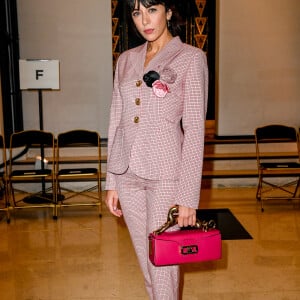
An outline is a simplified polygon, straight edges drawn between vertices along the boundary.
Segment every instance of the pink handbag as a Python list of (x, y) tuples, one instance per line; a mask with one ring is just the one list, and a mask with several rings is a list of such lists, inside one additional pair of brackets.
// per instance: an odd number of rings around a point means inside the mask
[(153, 265), (157, 266), (174, 265), (188, 263), (192, 263), (220, 259), (222, 255), (222, 250), (221, 235), (219, 230), (215, 228), (215, 223), (212, 219), (209, 222), (197, 220), (195, 228), (188, 230), (182, 230), (167, 232), (164, 231), (176, 224), (177, 221), (175, 215), (178, 214), (178, 206), (175, 206), (170, 209), (167, 222), (159, 229), (149, 235), (149, 258)]

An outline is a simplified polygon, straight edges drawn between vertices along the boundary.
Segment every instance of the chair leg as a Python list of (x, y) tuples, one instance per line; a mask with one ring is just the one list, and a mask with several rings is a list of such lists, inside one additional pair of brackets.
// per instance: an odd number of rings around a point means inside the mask
[(261, 175), (259, 175), (257, 189), (256, 193), (256, 197), (257, 201), (261, 201), (262, 185), (262, 180)]
[(54, 191), (54, 202), (53, 215), (53, 219), (56, 220), (57, 220), (58, 216), (57, 211), (57, 195), (56, 184), (54, 187), (53, 193)]
[(9, 209), (10, 209), (6, 202), (6, 201), (5, 199), (4, 206), (3, 208), (0, 208), (0, 211), (3, 211), (5, 213), (6, 221), (9, 225), (10, 221), (10, 214)]
[(102, 216), (102, 195), (101, 180), (99, 173), (98, 175), (97, 181), (98, 185), (97, 189), (98, 193), (99, 207), (99, 218), (103, 217)]
[(261, 212), (264, 212), (263, 201), (263, 199), (261, 199)]
[(294, 199), (297, 195), (298, 189), (299, 191), (300, 181), (300, 177), (298, 177), (298, 179), (297, 184), (293, 195)]
[(259, 181), (257, 189), (256, 196), (257, 201), (259, 201), (261, 206), (261, 212), (264, 212), (263, 203), (262, 191), (263, 185), (263, 181), (260, 175), (259, 177)]
[(10, 210), (11, 208), (9, 198), (9, 193), (6, 187), (5, 194), (5, 203), (7, 211), (6, 210), (7, 216), (7, 224), (11, 223), (10, 222)]

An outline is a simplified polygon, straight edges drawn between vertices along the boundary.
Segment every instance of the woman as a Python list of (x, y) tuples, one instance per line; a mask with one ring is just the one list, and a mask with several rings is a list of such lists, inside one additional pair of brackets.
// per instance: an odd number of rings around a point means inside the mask
[(164, 0), (127, 0), (133, 22), (137, 31), (145, 40), (144, 44), (121, 54), (116, 66), (108, 138), (108, 157), (106, 187), (107, 192), (106, 204), (111, 213), (118, 217), (124, 216), (144, 277), (147, 291), (151, 299), (161, 300), (168, 299), (174, 300), (179, 298), (179, 266), (154, 267), (148, 259), (148, 234), (162, 225), (166, 220), (169, 208), (175, 204), (179, 205), (178, 226), (194, 225), (196, 220), (196, 209), (199, 203), (203, 158), (206, 107), (207, 103), (208, 75), (205, 54), (199, 49), (183, 43), (176, 34), (175, 12), (172, 1)]

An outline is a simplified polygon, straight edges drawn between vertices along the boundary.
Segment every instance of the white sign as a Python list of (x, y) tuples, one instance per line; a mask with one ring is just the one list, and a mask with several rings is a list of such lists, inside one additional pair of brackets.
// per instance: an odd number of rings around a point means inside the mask
[(39, 60), (19, 59), (20, 81), (20, 90), (31, 89), (52, 89), (59, 90), (59, 60)]

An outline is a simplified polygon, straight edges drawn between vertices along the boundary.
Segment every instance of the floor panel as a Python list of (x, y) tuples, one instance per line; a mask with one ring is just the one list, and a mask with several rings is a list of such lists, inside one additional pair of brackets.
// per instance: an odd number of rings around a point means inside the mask
[[(51, 210), (18, 210), (12, 214), (11, 224), (7, 224), (1, 212), (0, 219), (0, 300), (136, 300), (147, 299), (137, 261), (124, 222), (111, 216), (103, 205), (103, 218), (98, 218), (97, 208), (65, 208), (57, 221), (52, 220)], [(230, 300), (241, 299), (245, 300), (260, 299), (273, 300), (280, 299), (295, 300), (300, 298), (300, 201), (290, 202), (284, 200), (265, 202), (265, 213), (260, 212), (260, 206), (255, 199), (255, 190), (251, 188), (231, 189), (206, 189), (202, 191), (200, 208), (229, 208), (254, 239), (222, 241), (223, 257), (218, 261), (182, 266), (182, 277), (184, 281), (182, 300)]]

